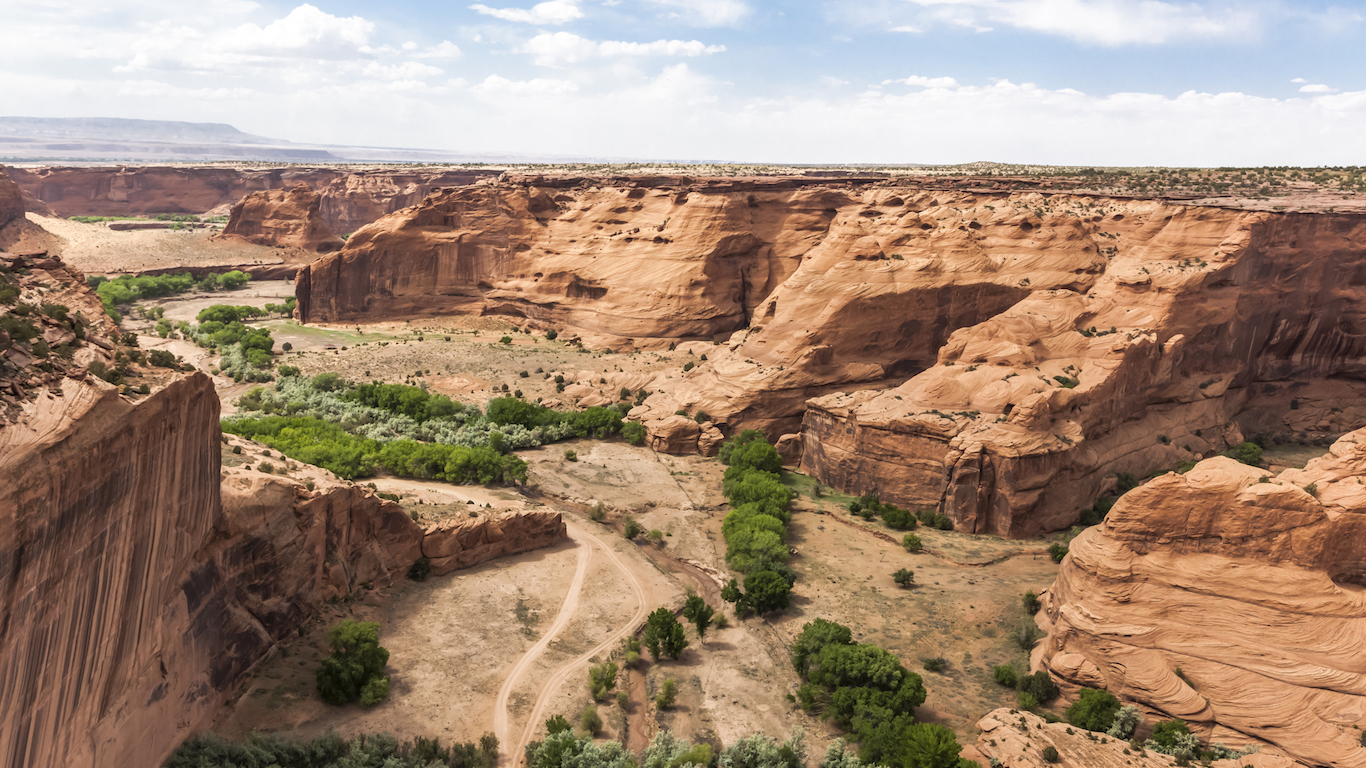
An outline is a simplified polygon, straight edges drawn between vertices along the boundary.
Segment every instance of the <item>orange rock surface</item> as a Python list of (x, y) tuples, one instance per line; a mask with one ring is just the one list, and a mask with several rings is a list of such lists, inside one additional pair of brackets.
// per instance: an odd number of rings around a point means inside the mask
[(1366, 642), (1366, 429), (1343, 436), (1325, 457), (1275, 475), (1221, 456), (1203, 461), (1185, 474), (1168, 473), (1124, 495), (1102, 524), (1086, 529), (1073, 541), (1054, 585), (1045, 595), (1039, 623), (1049, 634), (1036, 651), (1036, 661), (1070, 686), (1103, 687), (1161, 717), (1184, 719), (1203, 737), (1232, 746), (1260, 742), (1267, 754), (1283, 754), (1307, 764), (1342, 767), (1366, 765), (1359, 728), (1366, 727), (1366, 663), (1360, 650)]
[(345, 243), (332, 232), (320, 216), (321, 197), (304, 183), (300, 183), (287, 190), (264, 190), (250, 193), (232, 207), (228, 223), (217, 237), (241, 239), (257, 245), (291, 247), (313, 252), (327, 252), (339, 250)]
[(552, 510), (528, 510), (497, 517), (481, 517), (474, 519), (453, 518), (425, 527), (421, 546), (422, 554), (430, 559), (432, 575), (437, 576), (511, 554), (515, 554), (552, 545), (568, 538), (567, 529), (560, 513)]
[(38, 212), (37, 203), (48, 207), (52, 216), (141, 216), (160, 213), (199, 214), (235, 204), (254, 191), (289, 189), (302, 182), (319, 191), (321, 198), (320, 214), (333, 233), (349, 233), (389, 213), (418, 203), (432, 189), (469, 184), (483, 178), (497, 176), (499, 172), (461, 169), (434, 171), (399, 169), (368, 169), (356, 170), (320, 167), (249, 168), (178, 166), (52, 167), (7, 169), (26, 195), (38, 202), (29, 208)]

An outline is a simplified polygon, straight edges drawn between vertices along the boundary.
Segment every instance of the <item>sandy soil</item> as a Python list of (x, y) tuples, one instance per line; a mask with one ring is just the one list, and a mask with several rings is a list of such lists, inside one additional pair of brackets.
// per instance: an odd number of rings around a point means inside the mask
[(90, 274), (113, 274), (179, 267), (282, 264), (286, 262), (285, 252), (279, 249), (231, 241), (212, 241), (208, 238), (219, 230), (215, 228), (176, 230), (165, 229), (121, 231), (110, 230), (104, 223), (87, 224), (59, 218), (50, 218), (31, 213), (26, 216), (62, 240), (62, 258), (68, 264)]

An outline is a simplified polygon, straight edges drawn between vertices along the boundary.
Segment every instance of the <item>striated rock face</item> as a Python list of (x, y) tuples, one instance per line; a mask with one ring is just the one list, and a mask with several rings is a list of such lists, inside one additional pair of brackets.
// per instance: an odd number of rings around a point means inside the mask
[(1232, 746), (1251, 741), (1311, 765), (1366, 766), (1359, 727), (1366, 727), (1366, 669), (1360, 649), (1366, 642), (1366, 448), (1366, 430), (1350, 433), (1333, 445), (1329, 455), (1275, 476), (1222, 457), (1205, 460), (1185, 474), (1168, 473), (1123, 496), (1103, 523), (1086, 530), (1072, 542), (1054, 586), (1046, 593), (1039, 623), (1050, 634), (1036, 651), (1036, 661), (1073, 686), (1102, 687), (1165, 718), (1182, 718), (1205, 737)]
[(1044, 229), (1055, 228), (1058, 218), (1081, 221), (1101, 250), (1099, 270), (1087, 285), (1038, 291), (984, 322), (955, 331), (937, 354), (938, 363), (893, 390), (833, 394), (811, 401), (803, 423), (803, 469), (850, 493), (878, 489), (884, 498), (905, 506), (938, 506), (954, 520), (956, 530), (1022, 536), (1066, 526), (1103, 491), (1115, 472), (1142, 474), (1210, 454), (1242, 439), (1239, 429), (1315, 435), (1338, 434), (1366, 423), (1366, 388), (1357, 376), (1366, 363), (1366, 304), (1360, 300), (1360, 286), (1366, 283), (1366, 218), (1356, 216), (1272, 214), (1054, 198)]
[(345, 244), (327, 226), (319, 214), (321, 199), (307, 184), (300, 183), (287, 190), (268, 190), (252, 192), (232, 207), (229, 221), (218, 238), (238, 238), (257, 245), (292, 247), (314, 252), (328, 252), (338, 250)]
[(60, 395), (41, 397), (27, 407), (24, 420), (0, 430), (0, 627), (0, 766), (156, 765), (188, 734), (205, 726), (255, 661), (328, 597), (344, 595), (361, 582), (386, 583), (403, 576), (420, 553), (421, 530), (397, 507), (352, 486), (331, 485), (309, 493), (297, 482), (270, 476), (220, 475), (218, 401), (210, 379), (200, 374), (181, 378), (134, 405), (103, 382), (62, 379)]
[(291, 167), (270, 169), (178, 166), (174, 167), (56, 167), (8, 170), (22, 190), (60, 216), (146, 215), (160, 213), (203, 213), (219, 207), (234, 205), (250, 192), (287, 189), (303, 182), (321, 193), (320, 215), (333, 233), (349, 233), (389, 213), (415, 204), (435, 188), (471, 184), (482, 178), (497, 176), (499, 171), (464, 170), (424, 171), (379, 169), (352, 171), (330, 168)]
[(431, 195), (417, 207), (399, 212), (353, 234), (343, 252), (319, 260), (300, 280), (297, 292), (304, 321), (389, 318), (462, 313), (516, 315), (611, 344), (649, 343), (664, 339), (726, 335), (746, 324), (751, 310), (795, 269), (801, 255), (819, 235), (839, 195), (830, 189), (782, 184), (739, 187), (648, 186), (626, 181), (605, 187), (549, 186), (526, 183), (449, 189)]
[[(981, 731), (974, 754), (965, 749), (962, 756), (975, 760), (981, 765), (996, 764), (1013, 768), (1051, 768), (1056, 765), (1092, 768), (1171, 768), (1176, 765), (1176, 758), (1147, 750), (1141, 754), (1129, 748), (1128, 742), (1069, 726), (1065, 723), (1048, 723), (1030, 712), (999, 709), (985, 715), (976, 725)], [(1286, 757), (1259, 752), (1234, 759), (1217, 760), (1209, 764), (1213, 768), (1301, 768), (1303, 764)], [(1050, 746), (1057, 750), (1060, 760), (1055, 764), (1043, 758), (1043, 750)]]
[(425, 527), (421, 545), (421, 554), (429, 558), (433, 575), (443, 575), (452, 571), (470, 567), (500, 557), (546, 547), (567, 539), (567, 529), (560, 513), (550, 510), (533, 510), (518, 512), (496, 518), (484, 517), (462, 520), (457, 517)]

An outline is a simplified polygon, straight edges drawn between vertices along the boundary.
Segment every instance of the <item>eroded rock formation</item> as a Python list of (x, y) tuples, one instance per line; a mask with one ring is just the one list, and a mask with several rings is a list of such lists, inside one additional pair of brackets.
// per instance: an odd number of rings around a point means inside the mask
[(497, 177), (498, 171), (456, 169), (437, 171), (383, 168), (355, 170), (322, 167), (250, 168), (175, 166), (149, 166), (145, 167), (77, 167), (15, 168), (7, 169), (24, 192), (59, 216), (138, 216), (162, 213), (199, 214), (234, 204), (254, 191), (289, 189), (302, 182), (321, 194), (320, 215), (333, 233), (349, 233), (389, 213), (416, 204), (434, 188), (470, 184), (482, 178)]
[(1343, 436), (1325, 457), (1275, 476), (1221, 456), (1203, 461), (1185, 474), (1168, 473), (1124, 495), (1102, 524), (1087, 529), (1073, 541), (1054, 585), (1045, 595), (1039, 624), (1050, 634), (1036, 652), (1036, 660), (1069, 685), (1104, 688), (1163, 717), (1184, 719), (1203, 737), (1227, 744), (1261, 743), (1310, 765), (1366, 766), (1359, 728), (1366, 727), (1366, 665), (1360, 650), (1366, 642), (1366, 429)]
[(257, 245), (297, 248), (313, 252), (328, 252), (340, 249), (344, 244), (341, 238), (334, 234), (320, 217), (321, 197), (304, 183), (300, 183), (287, 190), (267, 190), (252, 192), (232, 207), (228, 223), (217, 237), (238, 238)]
[[(1366, 330), (1358, 293), (1366, 278), (1366, 217), (1343, 214), (1284, 214), (1036, 193), (934, 191), (883, 185), (814, 183), (810, 180), (576, 179), (526, 178), (439, 193), (356, 234), (347, 248), (300, 273), (299, 307), (305, 321), (463, 313), (512, 315), (614, 349), (700, 338), (697, 367), (643, 385), (654, 394), (633, 413), (661, 450), (695, 450), (706, 431), (674, 420), (675, 411), (705, 412), (727, 432), (760, 427), (773, 439), (801, 432), (801, 467), (830, 484), (855, 493), (876, 490), (898, 505), (942, 507), (960, 530), (1020, 536), (1069, 525), (1122, 471), (1141, 475), (1221, 450), (1247, 430), (1331, 436), (1366, 423), (1366, 387), (1362, 383)], [(613, 401), (626, 376), (575, 384), (580, 402)]]
[[(1030, 712), (1005, 709), (999, 709), (985, 715), (976, 725), (982, 731), (972, 753), (965, 749), (963, 756), (975, 760), (982, 765), (998, 765), (1013, 768), (1051, 768), (1056, 765), (1090, 768), (1171, 768), (1177, 764), (1175, 758), (1152, 751), (1138, 752), (1129, 748), (1128, 742), (1069, 726), (1065, 723), (1050, 723)], [(1213, 768), (1301, 768), (1303, 764), (1280, 755), (1254, 753), (1236, 758), (1211, 761), (1209, 765)], [(1045, 759), (1042, 752), (1049, 747), (1055, 748), (1059, 756), (1057, 763)]]
[(472, 519), (451, 518), (425, 527), (421, 547), (423, 555), (429, 558), (433, 575), (443, 575), (452, 571), (470, 567), (500, 557), (546, 547), (567, 539), (567, 528), (560, 513), (552, 510), (527, 510), (496, 517), (483, 516)]

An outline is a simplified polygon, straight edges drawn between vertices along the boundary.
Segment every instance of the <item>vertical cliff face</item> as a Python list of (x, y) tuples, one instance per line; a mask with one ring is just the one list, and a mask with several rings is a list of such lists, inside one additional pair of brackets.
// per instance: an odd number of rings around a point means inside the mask
[(382, 585), (400, 578), (421, 554), (422, 532), (399, 507), (354, 486), (332, 483), (311, 491), (295, 480), (240, 472), (221, 473), (217, 396), (207, 376), (183, 377), (134, 405), (100, 381), (62, 380), (60, 395), (43, 395), (27, 406), (22, 420), (0, 430), (0, 766), (157, 765), (186, 735), (205, 726), (254, 663), (328, 597), (344, 596), (361, 584)]
[(744, 326), (757, 305), (795, 270), (803, 254), (818, 242), (838, 206), (848, 204), (843, 191), (781, 184), (734, 188), (723, 185), (648, 187), (632, 182), (597, 186), (544, 186), (531, 182), (494, 186), (467, 187), (436, 192), (415, 208), (404, 210), (354, 233), (343, 251), (316, 261), (298, 287), (300, 318), (306, 322), (407, 317), (462, 313), (496, 313), (521, 316), (613, 344), (726, 334)]
[(13, 168), (8, 171), (26, 195), (45, 208), (45, 215), (139, 216), (160, 213), (200, 213), (239, 202), (244, 196), (256, 191), (289, 189), (302, 182), (321, 193), (320, 214), (333, 233), (349, 233), (387, 214), (418, 203), (430, 191), (442, 187), (467, 185), (500, 172), (473, 170), (419, 171), (382, 169), (347, 171), (331, 168), (290, 167), (286, 168), (150, 167), (87, 167)]
[(1366, 304), (1357, 296), (1366, 277), (1366, 220), (1358, 216), (1272, 214), (1162, 207), (1108, 230), (1115, 245), (1103, 272), (1090, 289), (1037, 292), (994, 318), (954, 333), (939, 352), (937, 365), (887, 392), (834, 394), (810, 402), (803, 430), (803, 467), (833, 485), (857, 492), (875, 489), (898, 504), (941, 506), (960, 530), (1018, 536), (1066, 526), (1097, 497), (1115, 472), (1141, 474), (1213, 453), (1242, 438), (1229, 425), (1248, 413), (1248, 426), (1282, 432), (1341, 433), (1366, 421), (1366, 386), (1360, 374), (1366, 359)]
[(1168, 473), (1123, 496), (1103, 523), (1077, 536), (1045, 600), (1038, 622), (1050, 635), (1036, 650), (1036, 660), (1069, 686), (1103, 687), (1159, 716), (1185, 719), (1202, 737), (1231, 745), (1259, 743), (1311, 765), (1366, 766), (1359, 728), (1366, 725), (1366, 673), (1359, 650), (1366, 638), (1366, 484), (1366, 431), (1356, 431), (1336, 442), (1327, 456), (1275, 476), (1220, 456), (1201, 462), (1184, 474)]
[(257, 245), (292, 247), (314, 252), (327, 252), (339, 250), (344, 242), (330, 230), (320, 216), (321, 197), (305, 184), (301, 183), (287, 190), (269, 190), (252, 192), (232, 207), (228, 223), (218, 238), (238, 238)]

